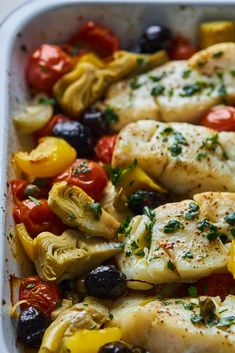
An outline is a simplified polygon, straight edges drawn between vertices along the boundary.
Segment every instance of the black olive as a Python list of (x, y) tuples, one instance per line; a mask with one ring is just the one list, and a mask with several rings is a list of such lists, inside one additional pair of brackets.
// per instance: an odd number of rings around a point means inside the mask
[(107, 343), (100, 348), (98, 352), (99, 353), (132, 353), (132, 350), (124, 343), (120, 341), (115, 341), (113, 342)]
[(70, 145), (74, 147), (78, 153), (78, 157), (86, 157), (91, 156), (94, 152), (94, 140), (92, 134), (91, 129), (77, 121), (68, 121), (64, 122), (58, 122), (53, 128), (52, 132), (54, 136), (62, 138), (67, 141)]
[(30, 196), (34, 197), (38, 197), (40, 193), (40, 188), (33, 184), (28, 184), (25, 188), (23, 193), (25, 197), (29, 197)]
[(85, 285), (89, 294), (90, 295), (98, 298), (111, 299), (115, 299), (122, 295), (126, 290), (126, 279), (125, 275), (121, 272), (113, 265), (102, 265), (91, 271), (86, 277), (85, 280)]
[(129, 195), (128, 201), (128, 205), (131, 211), (135, 214), (142, 214), (145, 206), (149, 206), (148, 207), (153, 209), (168, 202), (167, 198), (164, 194), (154, 191), (137, 190), (137, 191), (130, 196)]
[(109, 125), (106, 119), (106, 117), (105, 112), (100, 109), (95, 107), (91, 107), (85, 111), (81, 118), (81, 122), (86, 126), (88, 126), (91, 128), (92, 132), (95, 137), (100, 137), (105, 134), (109, 134)]
[(157, 25), (153, 25), (146, 28), (140, 40), (140, 45), (142, 54), (143, 53), (152, 53), (159, 50), (164, 49), (168, 49), (170, 45), (172, 37), (171, 31), (168, 28)]
[(30, 307), (21, 312), (17, 324), (17, 335), (19, 340), (28, 347), (32, 347), (39, 348), (45, 331), (51, 322), (39, 311), (35, 307)]

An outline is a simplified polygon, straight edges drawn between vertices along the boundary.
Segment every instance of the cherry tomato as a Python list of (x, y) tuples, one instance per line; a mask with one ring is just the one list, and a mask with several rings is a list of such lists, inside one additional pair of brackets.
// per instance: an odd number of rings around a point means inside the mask
[(181, 36), (178, 36), (173, 40), (168, 52), (171, 60), (186, 60), (190, 58), (191, 56), (197, 52), (196, 48), (193, 46), (192, 45), (189, 40)]
[(56, 304), (60, 298), (60, 293), (59, 286), (54, 282), (47, 282), (41, 279), (37, 276), (32, 276), (22, 279), (19, 289), (19, 300), (25, 300), (28, 302), (21, 304), (21, 310), (24, 310), (31, 306), (32, 306), (39, 310), (47, 316), (50, 316), (51, 312), (56, 309)]
[(37, 90), (50, 94), (53, 86), (58, 79), (67, 72), (71, 70), (72, 66), (72, 61), (70, 57), (58, 46), (54, 45), (44, 44), (34, 51), (32, 55), (30, 56), (26, 70), (26, 77), (30, 86), (31, 86)]
[(212, 275), (202, 279), (195, 285), (197, 289), (199, 295), (218, 296), (220, 296), (223, 301), (229, 293), (231, 294), (235, 294), (235, 280), (234, 280), (232, 275), (230, 274), (214, 274)]
[(235, 131), (235, 108), (231, 106), (224, 106), (220, 105), (222, 106), (216, 106), (211, 109), (208, 113), (202, 120), (201, 124), (204, 126), (220, 131)]
[(117, 135), (113, 135), (111, 136), (103, 136), (98, 142), (95, 148), (95, 150), (97, 157), (101, 162), (109, 164), (111, 163), (113, 152)]
[(48, 203), (46, 199), (38, 199), (32, 198), (21, 201), (14, 205), (13, 210), (13, 215), (16, 223), (24, 223), (27, 230), (32, 238), (36, 236), (41, 232), (48, 231), (57, 234), (61, 234), (65, 230), (65, 226), (60, 220), (49, 208)]
[(47, 125), (42, 128), (42, 129), (35, 133), (35, 137), (38, 139), (47, 136), (51, 136), (52, 134), (53, 127), (58, 123), (61, 122), (71, 121), (71, 119), (61, 114), (56, 114), (58, 115), (54, 115), (51, 120), (47, 123)]
[(92, 198), (98, 202), (101, 197), (102, 193), (107, 184), (108, 178), (105, 170), (98, 163), (84, 159), (77, 159), (65, 172), (59, 175), (53, 179), (53, 183), (65, 180), (66, 181), (71, 184), (79, 187), (87, 193)]
[(21, 179), (15, 179), (10, 181), (11, 190), (13, 195), (14, 201), (15, 203), (19, 201), (19, 200), (23, 200), (25, 198), (24, 196), (24, 192), (26, 185), (27, 187), (27, 182), (25, 180)]
[(91, 21), (89, 21), (82, 26), (77, 33), (73, 35), (69, 43), (77, 46), (80, 44), (82, 48), (87, 47), (91, 50), (94, 50), (100, 56), (104, 58), (108, 58), (112, 56), (114, 52), (118, 50), (120, 46), (120, 43), (118, 38), (112, 31), (105, 27), (95, 23)]

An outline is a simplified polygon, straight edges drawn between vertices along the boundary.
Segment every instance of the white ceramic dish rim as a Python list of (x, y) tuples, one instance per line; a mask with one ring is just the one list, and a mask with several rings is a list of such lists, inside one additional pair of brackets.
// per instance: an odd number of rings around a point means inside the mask
[[(228, 0), (224, 2), (216, 0), (212, 2), (212, 1), (197, 0), (193, 1), (187, 0), (183, 2), (168, 0), (163, 1), (153, 0), (124, 0), (120, 1), (116, 0), (86, 0), (82, 1), (74, 0), (29, 0), (16, 9), (8, 16), (4, 19), (0, 25), (0, 41), (1, 45), (0, 64), (0, 122), (0, 159), (1, 163), (0, 174), (0, 233), (3, 239), (0, 244), (0, 304), (3, 298), (4, 276), (4, 251), (3, 236), (5, 232), (5, 221), (6, 217), (5, 213), (7, 180), (7, 149), (9, 134), (9, 123), (8, 118), (9, 107), (8, 92), (7, 90), (9, 77), (8, 76), (8, 65), (16, 33), (28, 23), (32, 18), (52, 9), (66, 5), (118, 4), (119, 5), (143, 4), (147, 6), (152, 4), (165, 5), (189, 5), (214, 6), (223, 4), (225, 6), (235, 4), (234, 0)], [(0, 315), (0, 353), (9, 353), (5, 340), (4, 334), (3, 315), (3, 307), (1, 304)]]

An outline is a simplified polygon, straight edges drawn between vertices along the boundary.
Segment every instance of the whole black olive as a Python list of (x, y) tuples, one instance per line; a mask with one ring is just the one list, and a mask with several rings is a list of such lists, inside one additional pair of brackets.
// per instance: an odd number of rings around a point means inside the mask
[(92, 134), (91, 129), (77, 121), (67, 121), (65, 122), (58, 122), (53, 128), (52, 132), (53, 136), (62, 138), (68, 142), (72, 146), (76, 149), (78, 153), (78, 157), (88, 157), (94, 153), (94, 142)]
[(111, 299), (115, 299), (122, 295), (126, 290), (126, 278), (124, 274), (118, 270), (115, 266), (111, 265), (102, 265), (91, 271), (86, 277), (85, 280), (85, 285), (89, 294), (90, 295), (98, 298)]
[(128, 205), (131, 211), (135, 214), (142, 214), (143, 212), (144, 207), (147, 206), (152, 209), (153, 209), (168, 202), (167, 198), (164, 194), (154, 191), (137, 190), (137, 191), (130, 196), (129, 195), (128, 201)]
[(29, 197), (30, 196), (34, 197), (38, 197), (40, 193), (40, 188), (33, 184), (28, 184), (25, 188), (23, 193), (25, 197)]
[(142, 54), (143, 53), (152, 53), (159, 50), (164, 49), (168, 49), (170, 45), (172, 37), (171, 31), (167, 28), (162, 26), (157, 25), (153, 25), (146, 28), (140, 40), (140, 45)]
[(98, 352), (99, 353), (132, 353), (132, 350), (124, 343), (120, 341), (115, 341), (113, 342), (107, 343), (100, 348)]
[(21, 312), (17, 324), (17, 336), (20, 341), (25, 345), (29, 347), (32, 347), (39, 348), (45, 331), (51, 322), (39, 311), (35, 307), (30, 307)]
[(109, 133), (109, 125), (106, 119), (106, 117), (105, 112), (100, 109), (95, 107), (90, 107), (92, 108), (87, 109), (81, 117), (81, 121), (85, 126), (89, 126), (91, 128), (92, 132), (95, 137), (100, 137), (105, 134)]

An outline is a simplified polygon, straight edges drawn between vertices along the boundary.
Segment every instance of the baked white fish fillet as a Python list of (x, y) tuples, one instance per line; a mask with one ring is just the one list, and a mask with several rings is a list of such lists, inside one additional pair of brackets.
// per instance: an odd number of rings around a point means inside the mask
[(219, 132), (200, 126), (183, 123), (162, 123), (151, 120), (142, 120), (130, 124), (121, 130), (116, 141), (112, 162), (113, 167), (119, 166), (124, 167), (132, 163), (135, 159), (141, 168), (154, 179), (159, 181), (164, 187), (175, 194), (192, 195), (197, 192), (210, 191), (235, 191), (235, 132)]
[[(141, 346), (153, 353), (234, 353), (235, 349), (235, 325), (231, 323), (223, 327), (219, 326), (229, 317), (232, 318), (235, 314), (235, 296), (229, 295), (223, 303), (217, 298), (211, 298), (217, 307), (217, 312), (220, 322), (216, 325), (210, 327), (204, 323), (192, 324), (191, 319), (192, 315), (199, 315), (198, 299), (187, 298), (183, 299), (175, 299), (157, 300), (154, 298), (145, 299), (139, 297), (135, 298), (124, 298), (115, 303), (112, 313), (114, 318), (110, 324), (114, 326), (120, 326), (123, 334), (122, 339), (135, 345)], [(188, 309), (193, 307), (193, 310)]]
[(108, 91), (104, 102), (104, 106), (112, 108), (118, 115), (119, 119), (113, 126), (114, 131), (118, 131), (130, 122), (148, 118), (168, 122), (196, 122), (206, 113), (208, 109), (226, 100), (231, 103), (235, 103), (235, 81), (234, 74), (235, 64), (234, 60), (235, 54), (235, 43), (223, 43), (214, 45), (195, 54), (192, 58), (187, 61), (173, 61), (165, 64), (145, 74), (140, 75), (133, 79), (124, 80), (112, 85)]
[[(232, 235), (235, 224), (235, 215), (234, 211), (235, 199), (235, 193), (209, 193), (196, 194), (193, 200), (186, 200), (179, 202), (165, 204), (146, 214), (137, 216), (133, 218), (123, 234), (124, 244), (125, 244), (123, 253), (117, 256), (118, 264), (121, 270), (126, 276), (129, 279), (157, 284), (183, 282), (194, 282), (213, 273), (220, 272), (227, 272), (228, 254), (227, 246), (223, 243), (229, 243), (233, 237)], [(128, 282), (129, 287), (135, 289), (148, 289), (149, 286), (141, 282)]]

